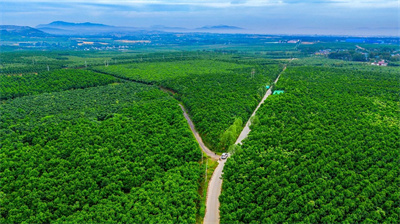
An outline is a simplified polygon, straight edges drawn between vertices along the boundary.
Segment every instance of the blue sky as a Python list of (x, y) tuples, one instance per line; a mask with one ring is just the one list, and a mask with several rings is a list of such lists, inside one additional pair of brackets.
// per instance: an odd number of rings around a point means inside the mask
[(175, 26), (193, 28), (209, 25), (218, 25), (222, 24), (236, 26), (244, 28), (241, 32), (254, 33), (277, 34), (362, 35), (399, 36), (400, 9), (398, 0), (289, 0), (167, 0), (56, 0), (25, 1), (21, 0), (2, 0), (0, 4), (0, 24), (26, 25), (33, 26), (59, 20), (71, 22), (91, 22), (122, 26), (145, 27), (156, 25)]

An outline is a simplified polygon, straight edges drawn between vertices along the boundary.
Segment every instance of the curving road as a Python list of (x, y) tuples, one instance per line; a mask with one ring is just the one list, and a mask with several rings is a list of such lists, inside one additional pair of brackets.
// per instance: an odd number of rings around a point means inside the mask
[(212, 158), (216, 160), (217, 160), (221, 157), (219, 156), (206, 147), (197, 131), (195, 129), (194, 125), (192, 121), (188, 115), (183, 105), (179, 104), (183, 112), (184, 116), (186, 119), (190, 127), (192, 132), (200, 146), (204, 153), (205, 153)]
[[(219, 160), (221, 156), (219, 156), (206, 147), (197, 131), (195, 129), (194, 125), (187, 112), (183, 105), (179, 104), (188, 123), (192, 132), (200, 146), (203, 152), (212, 158), (218, 161), (218, 165), (213, 174), (209, 183), (207, 191), (206, 206), (206, 211), (204, 220), (203, 224), (219, 224), (220, 220), (219, 209), (220, 204), (219, 201), (219, 197), (221, 192), (222, 182), (222, 178), (223, 170), (226, 160)], [(264, 101), (266, 100), (268, 96), (272, 94), (271, 88), (266, 93), (263, 98), (250, 117), (235, 143), (236, 144), (241, 144), (242, 140), (246, 138), (250, 132), (251, 119)], [(159, 86), (160, 89), (165, 92), (169, 92), (175, 95), (175, 91)], [(274, 83), (277, 83), (281, 74), (286, 70), (286, 65), (278, 76)], [(148, 83), (140, 82), (147, 85), (152, 85), (154, 84)], [(139, 82), (141, 81), (136, 81), (125, 79), (132, 82)], [(289, 61), (290, 63), (294, 58)]]
[[(226, 160), (219, 160), (220, 156), (217, 155), (205, 146), (199, 134), (195, 129), (194, 125), (185, 109), (183, 105), (179, 104), (188, 123), (190, 127), (192, 132), (199, 144), (204, 153), (205, 153), (212, 158), (218, 160), (218, 165), (213, 174), (209, 183), (207, 191), (206, 206), (206, 210), (203, 224), (219, 224), (220, 220), (219, 209), (220, 204), (219, 201), (219, 197), (221, 192), (222, 182), (222, 178), (223, 170)], [(251, 130), (250, 131), (251, 120), (255, 115), (257, 111), (264, 102), (272, 93), (271, 89), (269, 89), (250, 117), (235, 143), (235, 144), (239, 144), (247, 137)], [(274, 82), (276, 84), (279, 79), (281, 74), (286, 70), (286, 66), (285, 66)]]

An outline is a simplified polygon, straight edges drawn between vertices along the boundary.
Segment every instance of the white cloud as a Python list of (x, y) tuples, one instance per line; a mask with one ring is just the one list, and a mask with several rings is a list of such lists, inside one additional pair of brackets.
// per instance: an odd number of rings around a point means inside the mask
[(154, 4), (161, 5), (187, 5), (218, 8), (225, 7), (248, 7), (281, 6), (292, 4), (310, 5), (319, 4), (328, 4), (351, 8), (364, 7), (398, 7), (398, 0), (189, 0), (120, 0), (59, 0), (55, 2), (54, 0), (17, 0), (1, 0), (5, 3), (10, 2), (45, 3), (82, 3), (97, 4), (120, 5), (150, 5)]
[(331, 2), (336, 4), (342, 6), (353, 8), (373, 7), (378, 8), (376, 7), (383, 8), (390, 8), (394, 7), (397, 8), (399, 3), (398, 0), (352, 0), (330, 0)]
[(226, 24), (252, 29), (257, 32), (263, 30), (267, 33), (271, 32), (294, 33), (321, 33), (338, 32), (345, 29), (349, 34), (358, 27), (366, 27), (380, 35), (390, 31), (379, 30), (378, 27), (391, 27), (394, 31), (398, 25), (399, 11), (397, 0), (276, 0), (162, 0), (102, 0), (98, 1), (92, 0), (41, 0), (37, 1), (11, 0), (1, 0), (0, 12), (3, 18), (2, 24), (35, 25), (42, 23), (47, 23), (57, 20), (61, 20), (73, 22), (95, 22), (113, 25), (136, 26), (149, 26), (154, 25), (179, 26), (193, 28), (205, 25)]

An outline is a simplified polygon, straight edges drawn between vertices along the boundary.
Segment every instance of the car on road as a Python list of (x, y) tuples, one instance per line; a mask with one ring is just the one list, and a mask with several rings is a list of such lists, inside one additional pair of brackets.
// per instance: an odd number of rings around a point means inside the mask
[(221, 155), (221, 159), (226, 159), (228, 157), (228, 153), (224, 153)]

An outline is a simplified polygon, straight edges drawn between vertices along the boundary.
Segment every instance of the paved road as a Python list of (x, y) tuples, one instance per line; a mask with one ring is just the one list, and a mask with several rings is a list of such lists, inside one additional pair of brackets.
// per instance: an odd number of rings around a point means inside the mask
[[(207, 193), (206, 212), (204, 220), (204, 224), (220, 224), (219, 205), (220, 205), (219, 200), (220, 192), (221, 194), (223, 168), (225, 164), (226, 160), (221, 160), (223, 161), (219, 161), (219, 164), (214, 172), (209, 184)], [(270, 88), (266, 93), (261, 101), (254, 111), (238, 138), (235, 144), (241, 143), (243, 139), (247, 137), (250, 131), (251, 119), (254, 116), (261, 105), (267, 98), (272, 92)], [(286, 65), (282, 71), (274, 82), (276, 84), (279, 79), (281, 74), (286, 70)]]
[(216, 160), (218, 160), (220, 157), (221, 156), (217, 155), (205, 146), (200, 136), (197, 131), (196, 131), (193, 123), (187, 113), (184, 107), (180, 104), (179, 105), (183, 112), (184, 116), (186, 119), (190, 127), (192, 132), (195, 137), (201, 148), (207, 155)]
[(226, 159), (224, 160), (218, 161), (219, 163), (213, 174), (209, 183), (207, 191), (206, 210), (205, 217), (203, 223), (206, 224), (218, 224), (220, 219), (219, 214), (219, 208), (220, 204), (219, 201), (219, 197), (221, 192), (222, 180), (223, 169), (226, 161)]
[[(270, 90), (269, 88), (261, 101), (256, 108), (247, 122), (245, 126), (239, 136), (235, 143), (236, 144), (241, 144), (244, 139), (247, 138), (247, 137), (251, 130), (250, 131), (251, 120), (255, 115), (257, 111), (267, 98), (268, 96), (272, 94), (271, 88)], [(286, 70), (286, 66), (285, 66), (282, 71), (274, 82), (276, 84), (279, 79), (281, 74)]]
[[(207, 191), (206, 206), (206, 211), (204, 220), (203, 224), (219, 224), (220, 220), (219, 209), (220, 204), (219, 201), (219, 197), (221, 192), (222, 182), (222, 178), (223, 170), (226, 160), (219, 160), (218, 163), (219, 163), (213, 174), (209, 183)], [(197, 131), (195, 129), (194, 125), (183, 106), (179, 104), (190, 127), (195, 137), (203, 151), (212, 158), (218, 160), (220, 157), (206, 147)], [(261, 101), (254, 111), (238, 138), (235, 144), (241, 143), (243, 139), (247, 137), (250, 131), (251, 119), (264, 101), (266, 100), (268, 96), (272, 94), (271, 88), (266, 93)], [(282, 71), (274, 82), (276, 84), (280, 76), (286, 68), (286, 65)]]

